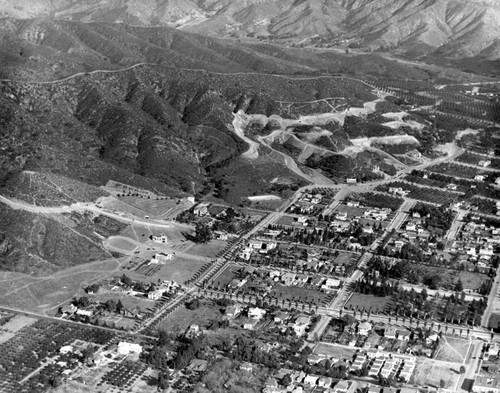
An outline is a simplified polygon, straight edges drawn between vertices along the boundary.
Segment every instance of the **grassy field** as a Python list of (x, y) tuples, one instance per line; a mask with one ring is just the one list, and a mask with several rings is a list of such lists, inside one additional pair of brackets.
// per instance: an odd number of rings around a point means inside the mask
[(438, 348), (435, 354), (435, 359), (450, 362), (458, 363), (462, 363), (465, 359), (470, 345), (469, 341), (457, 338), (448, 337), (443, 335)]
[(439, 388), (442, 380), (446, 388), (453, 389), (460, 375), (451, 369), (455, 369), (449, 365), (435, 362), (431, 359), (421, 357), (417, 359), (417, 364), (413, 375), (410, 380), (410, 384), (416, 384), (420, 386), (426, 386)]
[(367, 295), (355, 293), (351, 297), (345, 307), (349, 309), (355, 309), (356, 307), (360, 310), (364, 309), (368, 311), (371, 309), (372, 311), (376, 310), (383, 311), (388, 305), (392, 304), (393, 301), (391, 297), (378, 297), (371, 295)]
[(458, 278), (462, 281), (464, 289), (469, 289), (476, 290), (480, 288), (482, 283), (489, 278), (488, 277), (488, 276), (484, 274), (477, 273), (465, 271), (460, 271), (458, 275)]
[(130, 241), (125, 238), (118, 238), (114, 237), (116, 238), (110, 238), (108, 242), (109, 246), (110, 246), (114, 249), (118, 249), (124, 252), (130, 253), (136, 249), (137, 245)]
[(171, 314), (159, 324), (158, 329), (170, 331), (174, 329), (180, 329), (180, 331), (186, 330), (190, 325), (195, 324), (199, 325), (200, 328), (207, 327), (211, 322), (219, 319), (222, 315), (218, 308), (212, 300), (203, 300), (200, 307), (195, 310), (190, 310), (183, 306), (181, 307)]
[(227, 241), (217, 240), (212, 240), (205, 244), (199, 244), (193, 243), (187, 248), (183, 251), (195, 255), (210, 258), (215, 258), (219, 252), (224, 249), (227, 245)]

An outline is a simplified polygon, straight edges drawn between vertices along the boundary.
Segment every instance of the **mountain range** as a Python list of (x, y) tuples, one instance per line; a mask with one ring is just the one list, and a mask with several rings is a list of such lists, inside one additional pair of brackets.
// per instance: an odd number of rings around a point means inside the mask
[(21, 0), (14, 2), (7, 0), (0, 0), (0, 15), (23, 19), (39, 17), (45, 17), (85, 22), (123, 23), (140, 26), (171, 26), (187, 31), (226, 37), (255, 37), (267, 40), (285, 40), (284, 44), (349, 46), (370, 51), (389, 51), (418, 55), (433, 53), (458, 58), (478, 56), (489, 59), (500, 58), (500, 4), (495, 0), (262, 0), (77, 0)]

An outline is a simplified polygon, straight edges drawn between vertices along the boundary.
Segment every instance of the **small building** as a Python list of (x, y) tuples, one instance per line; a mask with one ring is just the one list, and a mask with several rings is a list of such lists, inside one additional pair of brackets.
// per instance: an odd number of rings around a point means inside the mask
[(152, 238), (153, 241), (157, 243), (166, 244), (168, 240), (166, 235), (162, 234), (158, 236), (153, 235)]
[(208, 214), (208, 210), (209, 204), (207, 203), (201, 203), (194, 207), (193, 212), (196, 215), (202, 217), (207, 215)]
[(148, 292), (148, 299), (153, 300), (155, 301), (160, 299), (165, 291), (164, 289), (159, 289), (152, 291)]
[(130, 355), (128, 354), (133, 353), (140, 354), (142, 351), (142, 346), (138, 344), (125, 342), (119, 342), (117, 350), (118, 354), (123, 355)]

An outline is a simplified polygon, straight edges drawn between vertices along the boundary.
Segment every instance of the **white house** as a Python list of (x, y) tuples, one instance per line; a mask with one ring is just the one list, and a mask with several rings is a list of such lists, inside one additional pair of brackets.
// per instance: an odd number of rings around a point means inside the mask
[(266, 310), (256, 307), (250, 307), (248, 310), (248, 317), (253, 318), (260, 319), (266, 314)]
[(148, 299), (152, 300), (156, 300), (155, 301), (160, 299), (165, 291), (165, 289), (159, 289), (152, 291), (148, 292)]
[(372, 328), (372, 324), (369, 322), (361, 322), (358, 326), (358, 334), (364, 336), (366, 336), (371, 332)]

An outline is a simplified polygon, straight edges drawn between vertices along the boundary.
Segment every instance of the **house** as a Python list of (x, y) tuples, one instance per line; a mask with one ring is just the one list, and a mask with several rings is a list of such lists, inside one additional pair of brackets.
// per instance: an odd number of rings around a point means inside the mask
[(206, 360), (194, 359), (193, 359), (189, 365), (189, 369), (194, 372), (200, 372), (198, 373), (204, 372), (207, 368), (208, 363)]
[(392, 376), (396, 371), (400, 364), (400, 361), (395, 359), (387, 359), (384, 364), (381, 370), (380, 371), (380, 375), (381, 377), (386, 379)]
[(378, 378), (378, 376), (385, 362), (385, 359), (383, 358), (376, 358), (369, 368), (369, 376), (371, 376), (375, 378)]
[(475, 176), (474, 179), (476, 181), (484, 181), (486, 177), (485, 175), (481, 175), (479, 174)]
[(355, 184), (357, 183), (357, 179), (355, 178), (347, 178), (346, 180), (347, 184)]
[(128, 354), (133, 353), (140, 354), (142, 351), (142, 346), (138, 344), (125, 342), (119, 342), (117, 349), (118, 354), (123, 355), (130, 355)]
[(372, 328), (372, 324), (369, 322), (360, 322), (358, 326), (358, 334), (364, 336), (366, 336), (371, 332)]
[(358, 384), (354, 381), (340, 380), (335, 386), (333, 390), (334, 393), (353, 393), (357, 390)]
[(406, 224), (406, 230), (409, 231), (415, 232), (417, 230), (416, 223), (412, 221), (411, 221)]
[(454, 191), (458, 189), (458, 186), (456, 184), (452, 183), (449, 184), (445, 187), (450, 190), (453, 190)]
[(345, 212), (337, 212), (335, 218), (338, 220), (342, 221), (346, 221), (348, 218), (347, 213)]
[(384, 333), (384, 337), (388, 339), (396, 339), (396, 335), (397, 331), (396, 327), (392, 326), (388, 326), (385, 330)]
[(252, 372), (253, 370), (253, 366), (252, 364), (248, 362), (245, 362), (240, 365), (240, 370), (248, 372)]
[(405, 341), (409, 341), (410, 339), (411, 332), (407, 330), (398, 330), (398, 339), (401, 340)]
[(329, 388), (332, 384), (332, 378), (328, 377), (320, 377), (318, 380), (317, 385), (320, 387)]
[(70, 303), (66, 305), (65, 305), (61, 308), (61, 312), (64, 314), (66, 314), (71, 315), (75, 313), (78, 309), (76, 306), (71, 303)]
[(201, 333), (199, 326), (200, 325), (194, 324), (193, 324), (189, 326), (184, 334), (184, 337), (191, 339), (199, 336)]
[(243, 324), (243, 329), (248, 330), (254, 330), (257, 325), (258, 325), (259, 321), (259, 319), (247, 319)]
[(78, 309), (76, 312), (76, 314), (80, 316), (84, 316), (91, 317), (94, 313), (94, 311), (90, 310)]
[(230, 318), (234, 318), (238, 316), (241, 313), (242, 309), (238, 304), (236, 304), (226, 308), (225, 314)]
[(350, 368), (350, 370), (355, 371), (361, 370), (368, 359), (367, 356), (358, 354), (355, 359), (353, 363)]
[(436, 342), (438, 338), (439, 337), (437, 333), (434, 332), (426, 338), (426, 344), (429, 345), (430, 345)]
[(481, 160), (478, 162), (478, 166), (484, 167), (488, 167), (491, 163), (491, 161), (489, 160)]
[(274, 318), (274, 322), (278, 324), (281, 324), (286, 322), (289, 318), (290, 317), (288, 313), (282, 311), (278, 311), (280, 312), (277, 312)]
[(296, 275), (295, 273), (287, 272), (281, 276), (281, 280), (285, 286), (289, 286), (293, 285), (296, 279)]
[(307, 375), (304, 380), (303, 382), (304, 384), (309, 386), (310, 387), (316, 386), (319, 378), (318, 376), (311, 375)]
[(326, 292), (329, 291), (339, 288), (341, 284), (341, 281), (337, 279), (329, 278), (327, 278), (325, 282), (321, 287), (322, 290)]
[(202, 217), (207, 215), (208, 214), (208, 210), (209, 204), (207, 203), (201, 203), (194, 207), (193, 212), (196, 216), (198, 216)]
[(155, 254), (148, 264), (149, 265), (156, 264), (163, 265), (172, 260), (174, 256), (173, 252), (169, 254), (165, 253), (158, 253), (156, 254)]
[(155, 301), (160, 299), (165, 291), (164, 289), (159, 289), (152, 291), (148, 292), (148, 299), (153, 300)]
[(360, 206), (360, 202), (358, 201), (349, 201), (345, 204), (347, 204), (347, 206), (354, 207), (358, 207)]
[(496, 374), (497, 375), (489, 374), (487, 375), (477, 375), (474, 381), (473, 392), (482, 393), (500, 393), (500, 375)]
[(278, 387), (278, 383), (276, 379), (277, 378), (272, 377), (268, 377), (265, 383), (266, 388), (276, 388)]
[(167, 240), (168, 240), (166, 235), (162, 234), (158, 236), (153, 235), (152, 238), (153, 242), (164, 244), (167, 244)]
[(266, 314), (266, 310), (258, 308), (259, 307), (250, 307), (248, 310), (248, 317), (251, 318), (260, 319)]

